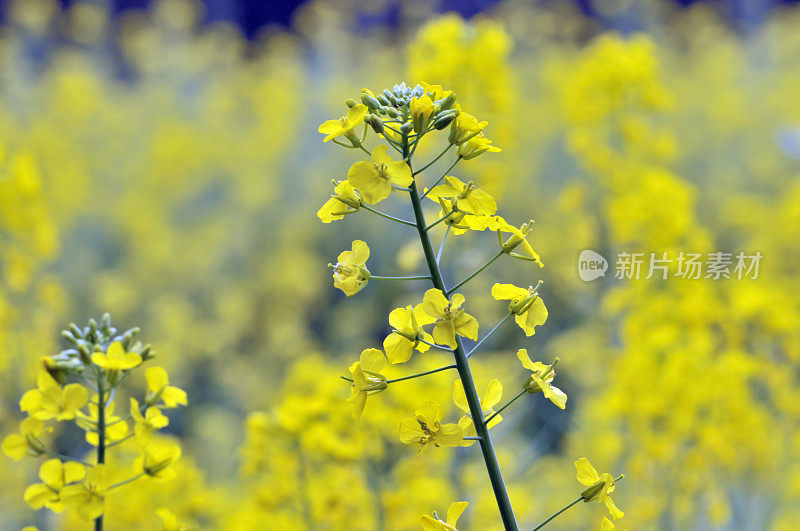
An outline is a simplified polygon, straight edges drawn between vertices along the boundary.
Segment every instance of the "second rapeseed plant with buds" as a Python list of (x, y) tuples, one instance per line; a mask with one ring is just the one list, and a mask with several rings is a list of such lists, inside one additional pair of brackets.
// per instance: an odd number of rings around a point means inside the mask
[[(150, 346), (133, 340), (140, 330), (134, 328), (119, 334), (111, 324), (110, 318), (106, 313), (99, 324), (92, 319), (84, 329), (73, 324), (61, 334), (72, 346), (58, 354), (44, 357), (37, 378), (37, 387), (24, 393), (20, 401), (20, 409), (30, 415), (20, 423), (19, 433), (10, 434), (2, 442), (2, 452), (16, 461), (28, 457), (49, 456), (38, 469), (41, 482), (30, 485), (24, 493), (24, 500), (35, 510), (46, 507), (58, 513), (71, 508), (83, 519), (94, 520), (94, 530), (103, 530), (106, 497), (121, 487), (142, 478), (166, 479), (175, 473), (172, 466), (180, 457), (182, 448), (176, 443), (156, 433), (168, 425), (170, 420), (161, 410), (187, 404), (187, 395), (182, 389), (170, 385), (166, 370), (160, 367), (148, 367), (144, 373), (148, 389), (142, 390), (143, 404), (131, 396), (129, 413), (115, 416), (116, 398), (120, 385), (132, 372), (156, 357)], [(70, 422), (85, 431), (85, 439), (94, 449), (87, 455), (71, 456), (58, 453), (48, 444), (47, 435), (55, 429), (49, 422)], [(131, 464), (128, 474), (121, 477), (106, 467), (107, 451), (129, 439), (133, 439), (139, 455)]]
[[(468, 360), (492, 333), (512, 315), (527, 337), (548, 319), (548, 311), (538, 291), (541, 282), (526, 289), (509, 284), (496, 283), (491, 291), (492, 298), (509, 301), (508, 314), (479, 340), (479, 321), (466, 310), (466, 297), (454, 292), (504, 255), (543, 266), (528, 239), (533, 228), (533, 220), (516, 227), (497, 214), (497, 201), (472, 180), (465, 181), (449, 174), (459, 162), (502, 150), (482, 133), (488, 124), (462, 111), (454, 93), (424, 82), (411, 88), (403, 83), (376, 93), (364, 88), (360, 104), (348, 99), (346, 117), (325, 122), (318, 130), (341, 146), (366, 152), (367, 159), (355, 162), (346, 173), (347, 180), (336, 182), (333, 194), (316, 215), (326, 224), (363, 210), (416, 230), (427, 267), (426, 274), (405, 277), (372, 275), (366, 267), (370, 247), (360, 239), (353, 242), (351, 250), (340, 253), (334, 268), (333, 283), (349, 297), (366, 288), (368, 280), (428, 280), (433, 284), (415, 304), (392, 310), (388, 317), (392, 330), (383, 341), (384, 352), (374, 348), (365, 349), (343, 378), (350, 382), (354, 418), (360, 418), (368, 396), (383, 392), (396, 383), (455, 368), (459, 374), (453, 385), (453, 401), (464, 414), (457, 424), (445, 422), (443, 404), (423, 399), (412, 417), (399, 424), (399, 441), (418, 448), (471, 446), (478, 441), (504, 529), (517, 531), (518, 527), (489, 432), (502, 419), (500, 413), (525, 394), (541, 394), (564, 410), (567, 395), (551, 384), (555, 376), (552, 365), (532, 362), (523, 348), (517, 355), (529, 372), (516, 395), (498, 408), (504, 390), (498, 379), (491, 379), (482, 400), (478, 395)], [(441, 258), (448, 236), (490, 230), (497, 233), (499, 248), (488, 262), (459, 282), (448, 285), (442, 275)], [(389, 380), (382, 373), (387, 360), (394, 365), (407, 362), (416, 350), (421, 354), (432, 348), (451, 352), (454, 364)], [(448, 130), (445, 148), (436, 158), (414, 171), (414, 156), (423, 137)], [(446, 521), (426, 515), (421, 518), (425, 530), (453, 530), (468, 502), (457, 502), (451, 505)], [(407, 198), (411, 213), (404, 219), (369, 207), (397, 194)], [(421, 175), (455, 146), (456, 157), (442, 175), (431, 182), (421, 183)], [(422, 209), (425, 198), (441, 206), (441, 215), (429, 224)], [(592, 499), (602, 496), (604, 501), (614, 485), (604, 481)], [(430, 232), (437, 227), (442, 234), (438, 252), (434, 252)], [(377, 145), (367, 149), (368, 131), (374, 132)], [(571, 507), (574, 503), (548, 518), (537, 529)], [(476, 342), (469, 352), (463, 346), (464, 339)], [(345, 136), (349, 144), (336, 138)]]

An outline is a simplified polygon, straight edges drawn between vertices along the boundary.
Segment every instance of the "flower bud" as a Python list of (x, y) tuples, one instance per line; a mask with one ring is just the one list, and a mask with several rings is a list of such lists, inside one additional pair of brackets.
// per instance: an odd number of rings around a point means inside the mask
[(409, 123), (405, 123), (401, 126), (400, 130), (402, 134), (408, 134), (412, 132), (414, 128), (413, 124)]
[(458, 115), (458, 111), (452, 112), (447, 112), (447, 111), (440, 114), (434, 122), (433, 127), (438, 130), (442, 130), (449, 126)]
[(361, 100), (372, 112), (380, 107), (381, 107), (381, 103), (368, 91), (365, 88), (361, 95)]
[(446, 98), (437, 101), (441, 110), (447, 110), (452, 108), (455, 103), (456, 99), (455, 93), (450, 93)]
[(373, 114), (365, 116), (365, 122), (378, 134), (382, 134), (384, 130), (383, 123), (379, 117)]
[(348, 107), (348, 108), (352, 108), (356, 106), (357, 104), (357, 102), (355, 100), (351, 99), (347, 99), (346, 102), (345, 102)]

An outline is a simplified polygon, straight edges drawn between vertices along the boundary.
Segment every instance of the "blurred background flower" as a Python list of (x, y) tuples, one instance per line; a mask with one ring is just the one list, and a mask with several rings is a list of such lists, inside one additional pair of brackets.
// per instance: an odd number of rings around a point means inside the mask
[[(498, 377), (507, 390), (525, 383), (514, 352), (522, 345), (537, 359), (559, 358), (559, 386), (570, 396), (565, 415), (547, 403), (520, 399), (493, 431), (519, 521), (529, 528), (580, 493), (571, 461), (585, 455), (600, 469), (626, 473), (614, 496), (631, 529), (795, 529), (800, 518), (800, 250), (800, 141), (799, 10), (786, 2), (548, 1), (459, 2), (315, 0), (298, 4), (172, 0), (103, 3), (18, 0), (5, 3), (0, 35), (0, 421), (3, 434), (17, 430), (19, 395), (32, 385), (41, 356), (56, 353), (60, 328), (109, 311), (117, 323), (142, 326), (173, 380), (193, 397), (164, 430), (181, 439), (185, 454), (172, 481), (142, 485), (109, 500), (108, 526), (119, 529), (157, 529), (156, 509), (166, 506), (183, 522), (211, 529), (418, 529), (420, 516), (463, 499), (471, 502), (458, 524), (465, 529), (498, 529), (497, 510), (475, 447), (417, 455), (399, 442), (396, 428), (423, 395), (447, 405), (446, 422), (461, 414), (450, 399), (452, 376), (444, 373), (395, 385), (371, 399), (360, 421), (352, 419), (347, 385), (339, 379), (363, 349), (379, 345), (390, 329), (385, 316), (394, 308), (418, 302), (399, 285), (367, 287), (351, 300), (332, 287), (327, 264), (355, 238), (369, 242), (371, 272), (419, 271), (415, 240), (400, 227), (348, 215), (333, 232), (314, 215), (351, 162), (352, 153), (319, 141), (318, 124), (342, 114), (342, 100), (404, 80), (441, 84), (457, 92), (462, 106), (483, 120), (502, 153), (476, 159), (453, 173), (496, 196), (503, 216), (515, 223), (536, 219), (533, 242), (547, 267), (524, 269), (502, 261), (464, 290), (481, 323), (497, 322), (507, 307), (488, 296), (493, 281), (529, 286), (542, 279), (550, 317), (529, 339), (509, 325), (473, 363), (479, 390)], [(577, 256), (585, 248), (609, 257), (621, 251), (666, 252), (760, 251), (764, 256), (758, 280), (616, 280), (612, 274), (588, 284), (577, 275)], [(39, 467), (0, 459), (0, 528), (84, 529), (78, 518), (28, 511), (21, 494)], [(451, 281), (485, 263), (492, 235), (472, 234), (446, 250)], [(582, 504), (558, 522), (565, 529), (596, 526), (603, 507)], [(81, 434), (55, 433), (61, 454), (80, 448)], [(433, 369), (447, 362), (441, 353), (427, 352), (410, 369)], [(436, 156), (433, 146), (422, 145), (418, 157)], [(389, 366), (388, 379), (402, 374)]]

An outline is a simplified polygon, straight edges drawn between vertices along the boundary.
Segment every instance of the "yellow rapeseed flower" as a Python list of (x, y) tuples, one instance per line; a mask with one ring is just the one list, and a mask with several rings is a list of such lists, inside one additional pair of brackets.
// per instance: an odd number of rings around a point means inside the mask
[[(539, 255), (535, 252), (530, 244), (526, 239), (527, 234), (532, 230), (534, 221), (530, 220), (519, 228), (513, 226), (506, 223), (501, 227), (497, 229), (498, 239), (499, 239), (502, 251), (512, 257), (534, 262), (543, 267)], [(502, 232), (512, 233), (504, 242), (502, 239)], [(515, 250), (521, 245), (523, 252), (521, 253)]]
[(181, 456), (182, 452), (179, 445), (170, 441), (153, 439), (148, 441), (142, 449), (142, 455), (136, 458), (134, 465), (134, 469), (150, 477), (161, 480), (171, 479), (175, 476), (175, 472), (171, 465), (177, 461)]
[(409, 108), (411, 112), (412, 123), (414, 131), (419, 134), (425, 132), (436, 109), (432, 99), (427, 93), (420, 97), (413, 98), (409, 104)]
[(139, 403), (135, 398), (130, 397), (130, 414), (135, 423), (134, 431), (137, 441), (142, 444), (149, 440), (152, 436), (153, 432), (165, 427), (169, 424), (169, 419), (161, 413), (160, 409), (154, 406), (147, 407), (143, 416)]
[(565, 409), (565, 405), (567, 400), (567, 395), (557, 387), (550, 385), (555, 376), (555, 372), (553, 368), (558, 358), (549, 366), (539, 362), (532, 362), (528, 354), (526, 349), (518, 349), (517, 356), (524, 368), (528, 369), (532, 373), (527, 381), (522, 386), (531, 394), (542, 392), (545, 397), (550, 400), (561, 409)]
[[(453, 400), (456, 406), (466, 414), (459, 420), (458, 424), (462, 428), (463, 436), (476, 436), (476, 430), (470, 411), (462, 381), (458, 379), (453, 382)], [(493, 408), (501, 401), (503, 389), (501, 382), (496, 379), (492, 379), (489, 383), (481, 401), (481, 406), (484, 418), (488, 418), (494, 414)], [(487, 425), (488, 429), (493, 427), (502, 421), (502, 416), (498, 414), (494, 416)], [(475, 440), (464, 440), (461, 446), (469, 446), (475, 443)]]
[(92, 362), (100, 367), (109, 371), (120, 371), (132, 369), (140, 364), (142, 360), (141, 355), (135, 352), (125, 352), (125, 350), (120, 342), (113, 342), (108, 347), (106, 353), (100, 352), (94, 352), (92, 355)]
[(465, 183), (455, 177), (447, 176), (445, 178), (446, 183), (436, 186), (426, 193), (429, 198), (436, 201), (440, 198), (455, 198), (458, 211), (479, 216), (490, 216), (495, 214), (497, 210), (497, 205), (495, 200), (491, 195), (475, 186), (473, 181)]
[(406, 444), (416, 444), (420, 446), (418, 451), (421, 452), (431, 445), (438, 447), (459, 447), (463, 441), (462, 429), (455, 423), (443, 424), (439, 423), (443, 417), (442, 406), (436, 402), (428, 401), (415, 411), (416, 417), (403, 420), (400, 425), (400, 441)]
[[(99, 417), (98, 404), (98, 396), (95, 394), (89, 404), (89, 413), (78, 412), (76, 416), (76, 424), (87, 432), (85, 436), (87, 442), (93, 446), (97, 446), (99, 441), (98, 426)], [(104, 415), (106, 445), (120, 440), (124, 438), (128, 435), (129, 429), (127, 422), (119, 416), (114, 414), (115, 406), (115, 402), (111, 401), (106, 405)]]
[(599, 503), (604, 503), (614, 519), (618, 519), (623, 517), (624, 513), (616, 507), (610, 495), (615, 489), (615, 482), (612, 476), (608, 473), (599, 474), (586, 458), (581, 458), (574, 462), (577, 472), (577, 480), (583, 485), (589, 487), (580, 494), (586, 503), (587, 502), (597, 499)]
[(360, 142), (354, 132), (353, 129), (363, 122), (368, 110), (366, 106), (362, 104), (357, 104), (349, 109), (346, 116), (332, 120), (328, 120), (319, 126), (318, 131), (327, 136), (322, 140), (325, 142), (343, 136), (349, 139), (355, 148), (359, 146)]
[(37, 389), (30, 390), (24, 393), (20, 401), (20, 407), (22, 411), (28, 412), (30, 416), (42, 420), (54, 419), (60, 421), (73, 419), (80, 408), (84, 406), (88, 400), (88, 390), (80, 384), (68, 384), (62, 388), (46, 371), (42, 370), (37, 377)]
[(365, 265), (370, 255), (370, 250), (368, 245), (362, 240), (356, 240), (352, 242), (351, 250), (341, 252), (337, 258), (337, 263), (328, 265), (334, 269), (333, 278), (334, 286), (342, 291), (349, 297), (361, 291), (367, 284), (370, 277), (370, 273)]
[(351, 397), (347, 400), (353, 402), (353, 416), (356, 420), (360, 417), (365, 407), (367, 396), (381, 392), (387, 388), (386, 378), (379, 372), (386, 366), (386, 358), (383, 353), (377, 349), (371, 348), (362, 351), (359, 361), (352, 364), (349, 368), (352, 378)]
[(145, 375), (148, 389), (145, 402), (149, 407), (156, 404), (161, 400), (165, 408), (173, 408), (179, 405), (186, 406), (188, 402), (186, 392), (179, 388), (169, 385), (169, 379), (166, 370), (161, 367), (151, 367), (146, 370)]
[(425, 312), (421, 303), (414, 307), (410, 306), (394, 309), (389, 315), (389, 323), (393, 328), (393, 332), (384, 339), (383, 346), (389, 360), (392, 364), (403, 363), (409, 360), (415, 348), (421, 353), (426, 351), (431, 347), (419, 340), (423, 340), (433, 343), (434, 339), (431, 335), (423, 330), (422, 326), (434, 323), (436, 319)]
[(544, 324), (548, 316), (548, 312), (541, 298), (536, 292), (536, 288), (530, 285), (527, 289), (508, 284), (503, 284), (497, 283), (492, 286), (491, 294), (495, 300), (510, 300), (509, 310), (515, 314), (515, 321), (525, 333), (527, 337), (535, 334), (535, 327)]
[(92, 520), (104, 513), (104, 498), (107, 491), (112, 484), (106, 466), (101, 463), (87, 469), (83, 481), (78, 484), (65, 486), (61, 491), (60, 498), (65, 505), (76, 510), (79, 516), (86, 520)]
[(456, 348), (455, 334), (477, 341), (479, 325), (476, 319), (464, 311), (461, 306), (465, 301), (465, 297), (460, 294), (454, 294), (449, 301), (442, 291), (436, 288), (432, 288), (426, 291), (423, 301), (423, 308), (428, 315), (436, 319), (432, 334), (436, 344), (447, 346), (451, 348)]
[(452, 121), (449, 137), (449, 142), (459, 146), (476, 136), (488, 125), (488, 121), (479, 121), (473, 116), (462, 112)]
[(63, 463), (58, 459), (50, 459), (42, 463), (39, 470), (39, 476), (43, 483), (34, 483), (28, 487), (24, 494), (25, 501), (32, 509), (37, 510), (45, 506), (57, 513), (62, 512), (65, 506), (61, 498), (61, 494), (66, 485), (83, 479), (86, 472), (83, 465), (76, 462), (68, 461)]
[(478, 156), (485, 152), (499, 152), (503, 150), (496, 146), (492, 145), (492, 141), (485, 137), (482, 133), (479, 133), (458, 146), (458, 155), (464, 159), (468, 160)]
[(446, 521), (442, 522), (434, 512), (434, 516), (424, 515), (421, 517), (421, 521), (424, 531), (457, 531), (456, 525), (460, 517), (468, 505), (466, 501), (452, 503), (449, 507), (447, 513)]
[(19, 460), (27, 455), (35, 457), (41, 455), (45, 449), (45, 445), (38, 439), (42, 434), (53, 431), (53, 427), (46, 427), (42, 420), (32, 417), (28, 417), (21, 422), (19, 432), (11, 434), (4, 438), (1, 448), (3, 453), (15, 460)]
[(378, 145), (373, 149), (370, 160), (364, 160), (354, 163), (348, 171), (347, 180), (352, 186), (359, 191), (366, 202), (372, 204), (377, 203), (388, 197), (392, 190), (392, 185), (407, 187), (413, 183), (413, 178), (411, 170), (407, 163), (403, 160), (396, 161), (387, 154), (388, 147), (384, 145)]
[(334, 179), (335, 186), (334, 189), (334, 195), (324, 203), (317, 213), (317, 215), (323, 223), (329, 223), (335, 220), (340, 220), (346, 215), (356, 212), (360, 209), (362, 202), (361, 194), (346, 180), (337, 183)]

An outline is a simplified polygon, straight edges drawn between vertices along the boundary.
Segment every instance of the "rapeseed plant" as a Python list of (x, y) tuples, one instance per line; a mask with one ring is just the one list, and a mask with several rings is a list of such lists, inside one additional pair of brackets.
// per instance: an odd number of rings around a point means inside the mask
[[(71, 345), (56, 355), (44, 357), (37, 378), (37, 387), (24, 393), (20, 401), (20, 409), (29, 416), (20, 423), (19, 433), (10, 434), (2, 441), (2, 452), (13, 459), (44, 456), (52, 457), (42, 463), (39, 469), (40, 482), (30, 485), (24, 492), (24, 500), (34, 511), (44, 507), (58, 513), (68, 509), (74, 510), (82, 519), (93, 520), (96, 531), (103, 529), (106, 510), (105, 499), (117, 489), (142, 478), (167, 479), (175, 474), (173, 465), (181, 456), (181, 446), (155, 433), (169, 424), (169, 419), (160, 410), (187, 404), (186, 392), (168, 384), (168, 375), (162, 367), (148, 367), (146, 375), (147, 385), (142, 406), (131, 396), (129, 413), (121, 417), (114, 414), (117, 394), (121, 383), (136, 369), (156, 357), (151, 347), (134, 340), (140, 329), (134, 328), (118, 334), (107, 313), (98, 323), (92, 319), (84, 329), (73, 324), (61, 334)], [(71, 423), (84, 430), (87, 443), (97, 448), (86, 455), (62, 455), (47, 447), (42, 437), (55, 429), (47, 421)], [(109, 470), (106, 464), (108, 451), (132, 437), (140, 451), (131, 466), (120, 477), (120, 470)], [(134, 424), (132, 431), (129, 423), (130, 419)]]
[[(504, 529), (517, 531), (518, 527), (489, 430), (503, 419), (499, 413), (523, 395), (541, 393), (564, 410), (567, 395), (550, 384), (555, 375), (552, 365), (534, 364), (522, 348), (517, 355), (531, 375), (515, 397), (495, 411), (502, 397), (502, 384), (496, 379), (490, 381), (483, 399), (478, 397), (469, 359), (511, 314), (528, 337), (547, 320), (547, 310), (536, 288), (523, 289), (510, 284), (495, 284), (490, 293), (497, 300), (511, 300), (507, 316), (479, 341), (479, 321), (464, 309), (466, 298), (455, 290), (465, 285), (504, 254), (543, 266), (527, 239), (533, 228), (532, 220), (517, 228), (496, 215), (497, 203), (490, 194), (449, 174), (460, 160), (467, 161), (486, 153), (501, 152), (482, 132), (488, 124), (468, 115), (459, 121), (461, 110), (454, 93), (424, 82), (411, 88), (403, 83), (375, 94), (366, 88), (362, 92), (362, 105), (347, 99), (348, 111), (365, 123), (360, 133), (350, 126), (355, 122), (346, 118), (324, 122), (318, 130), (343, 147), (362, 150), (372, 158), (354, 163), (347, 172), (348, 194), (343, 197), (340, 183), (317, 215), (325, 224), (335, 220), (339, 213), (353, 213), (363, 206), (391, 221), (416, 228), (427, 266), (427, 274), (404, 277), (372, 276), (366, 267), (370, 247), (360, 239), (353, 242), (352, 250), (339, 254), (333, 275), (334, 285), (350, 297), (365, 288), (368, 280), (429, 280), (432, 284), (418, 305), (393, 310), (388, 317), (393, 330), (384, 340), (385, 355), (374, 347), (363, 351), (359, 360), (350, 366), (351, 398), (354, 418), (362, 416), (367, 396), (388, 390), (396, 383), (455, 368), (460, 376), (453, 384), (453, 401), (465, 414), (457, 423), (445, 423), (442, 404), (429, 400), (416, 407), (415, 416), (399, 424), (399, 441), (417, 447), (419, 454), (431, 447), (460, 447), (479, 442)], [(456, 235), (489, 229), (496, 232), (501, 250), (483, 266), (453, 286), (447, 287), (442, 275), (441, 256), (451, 230)], [(422, 190), (421, 174), (431, 163), (413, 172), (414, 156), (424, 136), (450, 128), (447, 147), (433, 161), (437, 160), (456, 144), (456, 158), (441, 176)], [(381, 375), (387, 357), (392, 364), (408, 362), (416, 348), (421, 354), (430, 348), (451, 352), (454, 364), (392, 380)], [(408, 194), (413, 222), (365, 207), (396, 194)], [(424, 529), (455, 529), (456, 522), (466, 506), (466, 501), (452, 504), (446, 522), (427, 516), (421, 517)], [(427, 198), (442, 205), (441, 217), (428, 225), (421, 201)], [(429, 232), (444, 221), (444, 229), (438, 253), (434, 252)], [(610, 507), (614, 506), (607, 494), (613, 489), (613, 480), (586, 500), (601, 497)], [(377, 144), (370, 151), (365, 145), (368, 129), (373, 130)], [(469, 352), (463, 347), (463, 338), (478, 342)], [(390, 148), (398, 154), (397, 160), (386, 154)], [(345, 135), (350, 145), (335, 139)], [(615, 519), (622, 514), (612, 511)]]

